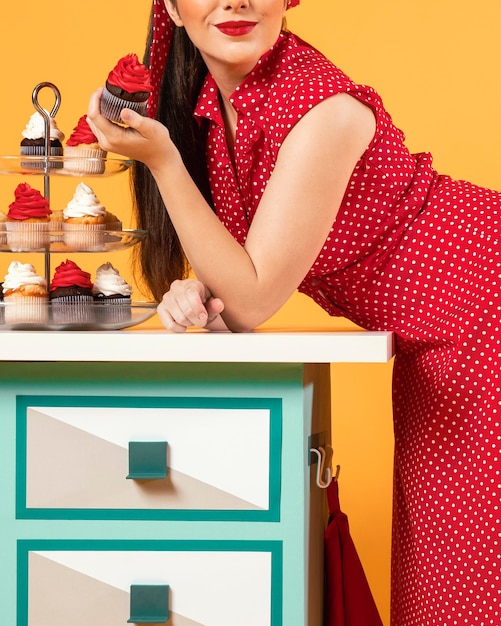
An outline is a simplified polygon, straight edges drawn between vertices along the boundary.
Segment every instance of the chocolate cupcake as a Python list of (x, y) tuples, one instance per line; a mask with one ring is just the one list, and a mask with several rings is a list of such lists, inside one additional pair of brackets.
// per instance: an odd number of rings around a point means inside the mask
[[(36, 111), (32, 115), (22, 133), (23, 138), (20, 144), (20, 152), (21, 156), (32, 157), (40, 157), (45, 156), (45, 121), (40, 112)], [(54, 118), (50, 117), (50, 128), (49, 151), (49, 157), (63, 157), (63, 147), (62, 142), (65, 136), (59, 129)], [(22, 167), (38, 169), (44, 168), (44, 162), (38, 159), (28, 160), (21, 162)], [(57, 160), (50, 162), (49, 168), (63, 168), (63, 160)]]
[(97, 268), (93, 289), (94, 301), (96, 305), (96, 320), (105, 323), (117, 323), (128, 322), (131, 318), (131, 302), (132, 288), (120, 275), (117, 269), (115, 269), (111, 263), (108, 262)]
[(87, 324), (94, 321), (92, 285), (89, 273), (84, 271), (73, 261), (67, 260), (57, 267), (50, 285), (49, 294), (53, 322), (57, 324)]
[(116, 123), (123, 123), (120, 114), (125, 107), (145, 116), (147, 112), (147, 102), (152, 89), (150, 81), (149, 69), (139, 61), (136, 54), (129, 54), (120, 59), (117, 64), (109, 74), (103, 92), (100, 103), (100, 109), (103, 116)]

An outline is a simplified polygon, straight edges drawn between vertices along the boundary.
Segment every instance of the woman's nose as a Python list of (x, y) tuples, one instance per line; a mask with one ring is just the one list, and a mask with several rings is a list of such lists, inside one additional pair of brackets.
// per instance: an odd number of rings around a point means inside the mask
[(222, 0), (224, 1), (224, 5), (226, 10), (234, 10), (239, 8), (242, 9), (247, 8), (249, 5), (249, 0)]

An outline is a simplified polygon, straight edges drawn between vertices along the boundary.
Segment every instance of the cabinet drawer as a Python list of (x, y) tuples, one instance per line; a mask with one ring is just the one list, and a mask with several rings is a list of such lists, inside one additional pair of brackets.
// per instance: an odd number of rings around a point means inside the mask
[(39, 396), (19, 396), (17, 400), (17, 514), (18, 518), (79, 519), (198, 519), (275, 521), (279, 519), (282, 411), (281, 399), (272, 398), (187, 398)]
[(256, 542), (248, 541), (189, 541), (181, 542), (159, 541), (39, 541), (19, 541), (18, 554), (19, 626), (37, 626), (44, 623), (53, 626), (81, 625), (104, 626), (124, 626), (128, 623), (161, 623), (173, 626), (280, 626), (282, 622), (282, 544), (277, 541)]

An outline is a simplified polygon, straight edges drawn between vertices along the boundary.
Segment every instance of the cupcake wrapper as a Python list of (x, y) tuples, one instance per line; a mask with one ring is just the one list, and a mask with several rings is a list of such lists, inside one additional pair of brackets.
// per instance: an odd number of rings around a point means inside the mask
[[(45, 156), (45, 146), (20, 146), (20, 152), (21, 156), (28, 156), (41, 157)], [(31, 160), (21, 161), (21, 167), (29, 169), (45, 169), (45, 162), (37, 159)], [(49, 151), (49, 157), (63, 157), (63, 147), (51, 147)], [(49, 162), (48, 169), (62, 169), (64, 164), (62, 160)]]
[(50, 301), (52, 305), (78, 305), (85, 306), (93, 304), (94, 300), (93, 296), (89, 295), (70, 295), (54, 297)]
[(96, 305), (95, 307), (96, 321), (104, 324), (111, 323), (115, 324), (130, 321), (131, 317), (131, 313), (130, 298), (113, 298), (111, 299), (97, 299), (94, 301)]
[(45, 250), (49, 248), (50, 244), (50, 230), (51, 226), (50, 222), (32, 222), (21, 221), (17, 222), (6, 222), (6, 236), (7, 244), (11, 251), (18, 252), (40, 250)]
[(49, 316), (48, 299), (40, 297), (21, 296), (14, 294), (4, 298), (4, 318), (6, 324), (21, 323), (39, 323), (44, 324), (48, 322)]
[[(39, 146), (20, 146), (20, 154), (23, 156), (45, 156), (45, 148), (44, 144)], [(50, 156), (63, 156), (63, 148), (59, 147), (51, 147), (49, 152)]]
[(5, 245), (7, 242), (7, 237), (5, 224), (1, 223), (0, 226), (0, 245)]
[(105, 86), (100, 103), (100, 111), (103, 116), (116, 123), (123, 124), (119, 113), (125, 108), (135, 111), (141, 115), (146, 116), (147, 112), (147, 100), (143, 102), (138, 102), (128, 101), (111, 94)]
[(87, 324), (95, 321), (92, 296), (83, 296), (69, 296), (54, 298), (51, 301), (51, 311), (52, 321), (57, 324)]
[(63, 222), (55, 221), (50, 221), (50, 238), (51, 242), (63, 242), (63, 235), (62, 231), (63, 227)]
[(72, 147), (65, 147), (65, 154), (64, 169), (69, 172), (73, 172), (77, 174), (102, 174), (105, 170), (105, 159), (107, 155), (106, 151), (99, 149)]
[(105, 234), (106, 224), (68, 224), (63, 223), (63, 243), (74, 251), (98, 251), (103, 249), (105, 245)]

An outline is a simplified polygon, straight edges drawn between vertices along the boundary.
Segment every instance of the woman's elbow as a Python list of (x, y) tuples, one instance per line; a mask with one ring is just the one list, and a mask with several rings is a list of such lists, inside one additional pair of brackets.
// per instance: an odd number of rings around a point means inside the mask
[(249, 309), (244, 311), (232, 312), (226, 309), (222, 314), (223, 319), (227, 327), (231, 332), (240, 333), (251, 332), (268, 320), (271, 315), (254, 309)]

